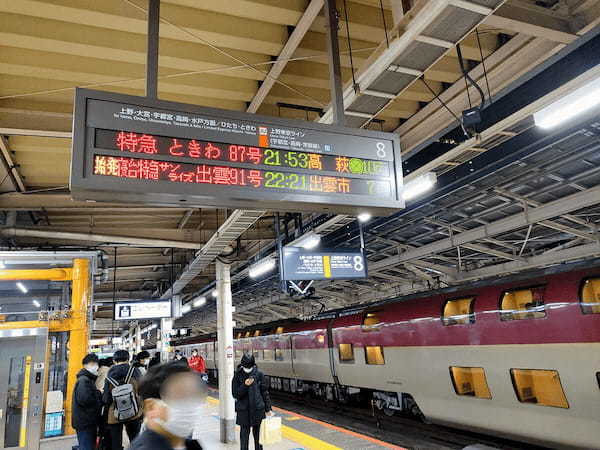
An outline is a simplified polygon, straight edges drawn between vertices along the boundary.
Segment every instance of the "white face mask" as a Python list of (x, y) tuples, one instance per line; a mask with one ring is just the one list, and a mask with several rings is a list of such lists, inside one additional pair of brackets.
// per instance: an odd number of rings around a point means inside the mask
[(99, 368), (99, 366), (97, 365), (87, 365), (86, 368), (86, 370), (95, 375), (97, 375)]
[(173, 435), (183, 438), (189, 437), (192, 433), (194, 429), (201, 421), (203, 417), (203, 412), (200, 404), (196, 402), (177, 401), (169, 404), (162, 402), (166, 405), (168, 418), (165, 422), (161, 419), (153, 419), (158, 423), (168, 432)]
[(249, 368), (243, 367), (244, 372), (248, 373), (248, 374), (252, 372), (253, 368), (254, 367)]

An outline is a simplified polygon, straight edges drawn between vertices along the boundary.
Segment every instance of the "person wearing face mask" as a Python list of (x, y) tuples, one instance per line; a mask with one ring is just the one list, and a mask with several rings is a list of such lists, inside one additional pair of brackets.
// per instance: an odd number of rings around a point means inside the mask
[(257, 367), (255, 363), (255, 357), (251, 354), (245, 353), (241, 359), (241, 363), (234, 375), (232, 382), (232, 393), (235, 400), (236, 422), (240, 427), (240, 446), (241, 450), (248, 450), (249, 442), (249, 436), (252, 428), (255, 450), (262, 450), (262, 446), (259, 442), (261, 421), (266, 417), (265, 413), (273, 414), (272, 411), (271, 402), (264, 375)]
[(83, 367), (77, 375), (77, 381), (75, 385), (72, 400), (72, 426), (76, 431), (80, 450), (95, 450), (97, 434), (101, 418), (101, 413), (103, 404), (101, 392), (96, 387), (95, 382), (97, 378), (99, 366), (99, 358), (94, 354), (87, 354), (82, 361)]
[(192, 371), (189, 367), (178, 362), (174, 361), (150, 368), (141, 383), (139, 391), (144, 403), (145, 430), (133, 441), (129, 450), (202, 450), (202, 446), (197, 440), (189, 439), (195, 427), (201, 424), (204, 416), (202, 406), (206, 399), (206, 388), (199, 376)]
[(149, 352), (145, 351), (141, 351), (141, 352), (137, 354), (135, 360), (134, 365), (140, 372), (142, 376), (146, 374), (150, 356)]
[(200, 355), (198, 353), (197, 349), (193, 349), (191, 359), (190, 357), (189, 364), (190, 368), (196, 372), (202, 375), (206, 375), (206, 367), (204, 358)]

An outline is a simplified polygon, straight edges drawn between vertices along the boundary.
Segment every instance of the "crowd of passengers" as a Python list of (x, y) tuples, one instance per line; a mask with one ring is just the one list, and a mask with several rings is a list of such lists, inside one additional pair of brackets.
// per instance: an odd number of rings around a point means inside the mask
[[(125, 430), (130, 442), (129, 450), (202, 450), (201, 442), (192, 435), (201, 433), (203, 422), (206, 418), (204, 408), (207, 392), (207, 379), (205, 361), (194, 349), (189, 360), (177, 350), (171, 360), (162, 363), (158, 351), (153, 357), (146, 351), (139, 352), (131, 361), (129, 351), (117, 350), (112, 358), (100, 359), (94, 354), (88, 354), (82, 361), (83, 367), (78, 374), (72, 401), (72, 426), (76, 430), (79, 450), (123, 450), (123, 434)], [(236, 422), (240, 427), (240, 450), (248, 450), (250, 433), (253, 435), (255, 450), (262, 450), (259, 440), (261, 422), (267, 414), (272, 415), (270, 399), (264, 375), (257, 367), (253, 355), (244, 354), (234, 374), (232, 389), (235, 400)]]

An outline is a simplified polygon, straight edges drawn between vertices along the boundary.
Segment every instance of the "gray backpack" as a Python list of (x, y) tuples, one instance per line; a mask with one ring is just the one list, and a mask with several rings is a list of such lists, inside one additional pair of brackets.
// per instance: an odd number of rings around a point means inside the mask
[(115, 418), (120, 422), (124, 422), (132, 419), (138, 415), (140, 409), (136, 393), (131, 382), (131, 381), (135, 368), (132, 364), (128, 371), (123, 384), (119, 384), (113, 378), (107, 377), (108, 382), (113, 386), (111, 393), (113, 401)]

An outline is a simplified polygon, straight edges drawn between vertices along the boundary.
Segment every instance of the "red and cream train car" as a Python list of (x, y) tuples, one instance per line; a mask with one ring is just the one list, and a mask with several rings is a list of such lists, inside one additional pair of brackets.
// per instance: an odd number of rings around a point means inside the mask
[[(310, 391), (321, 396), (343, 400), (354, 394), (371, 394), (379, 407), (387, 412), (407, 409), (421, 412), (429, 421), (560, 448), (600, 448), (600, 267), (486, 286), (412, 297), (368, 306), (360, 310), (338, 312), (330, 318), (303, 322), (282, 322), (270, 329), (249, 329), (238, 332), (235, 341), (235, 355), (238, 360), (244, 351), (253, 352), (259, 366), (270, 378), (271, 388), (294, 392)], [(206, 356), (208, 369), (215, 369), (215, 343), (209, 340), (179, 347), (187, 351), (196, 347)]]

